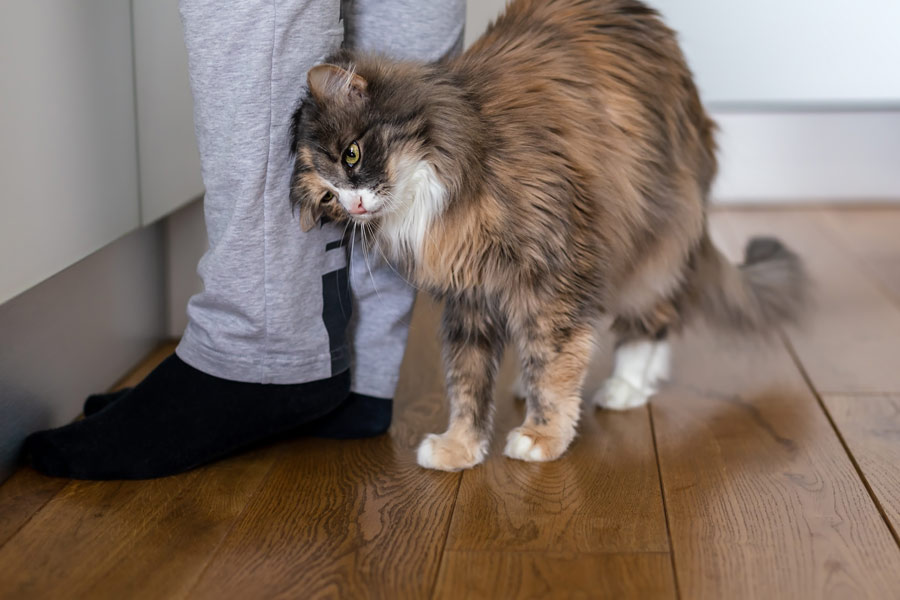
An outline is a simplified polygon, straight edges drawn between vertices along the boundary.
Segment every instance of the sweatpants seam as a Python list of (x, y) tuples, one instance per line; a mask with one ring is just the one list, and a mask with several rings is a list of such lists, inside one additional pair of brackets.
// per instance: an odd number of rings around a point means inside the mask
[[(270, 344), (269, 337), (270, 328), (269, 319), (269, 271), (268, 267), (269, 249), (269, 212), (268, 208), (271, 167), (273, 112), (273, 100), (274, 58), (277, 39), (277, 11), (276, 0), (272, 0), (272, 41), (270, 55), (269, 93), (269, 109), (268, 138), (266, 160), (266, 167), (263, 194), (263, 260), (264, 283), (263, 290), (264, 294), (263, 311), (264, 323), (263, 354), (268, 357)], [(265, 362), (259, 362), (259, 380), (265, 383), (268, 377), (268, 370)]]
[(329, 361), (340, 357), (349, 351), (344, 347), (340, 347), (332, 351), (317, 354), (308, 358), (296, 360), (290, 358), (267, 355), (254, 359), (248, 359), (242, 356), (225, 353), (211, 348), (194, 340), (183, 340), (182, 344), (191, 352), (201, 355), (207, 360), (218, 362), (222, 362), (222, 357), (226, 357), (229, 363), (254, 368), (258, 368), (266, 362), (272, 363), (279, 366), (300, 367), (316, 363), (320, 361)]

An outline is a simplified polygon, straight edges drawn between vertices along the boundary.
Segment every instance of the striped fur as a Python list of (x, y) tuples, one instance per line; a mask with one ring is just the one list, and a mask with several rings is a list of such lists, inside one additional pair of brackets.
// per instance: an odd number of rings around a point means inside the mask
[[(506, 454), (526, 460), (550, 460), (561, 456), (575, 435), (584, 376), (598, 324), (604, 315), (614, 316), (614, 331), (623, 348), (655, 348), (665, 337), (695, 315), (711, 316), (713, 322), (750, 334), (793, 319), (802, 308), (805, 286), (799, 259), (774, 241), (739, 270), (726, 262), (708, 239), (705, 214), (708, 193), (716, 171), (714, 124), (705, 112), (675, 38), (653, 10), (634, 0), (516, 0), (474, 45), (459, 58), (426, 66), (343, 52), (309, 74), (310, 94), (296, 115), (296, 164), (292, 194), (306, 228), (322, 217), (346, 221), (348, 208), (337, 202), (321, 202), (327, 188), (367, 192), (366, 214), (351, 217), (373, 231), (376, 243), (407, 270), (415, 283), (446, 302), (442, 331), (451, 420), (447, 433), (427, 437), (418, 454), (421, 465), (453, 471), (482, 461), (491, 429), (491, 393), (494, 375), (505, 343), (514, 343), (521, 358), (528, 413), (524, 424), (509, 435)], [(623, 353), (622, 373), (644, 372), (633, 360), (654, 360), (654, 373), (667, 373), (667, 349)], [(613, 398), (609, 406), (643, 403), (656, 387), (655, 378)], [(355, 140), (362, 149), (362, 160), (352, 168), (341, 162), (341, 153)]]

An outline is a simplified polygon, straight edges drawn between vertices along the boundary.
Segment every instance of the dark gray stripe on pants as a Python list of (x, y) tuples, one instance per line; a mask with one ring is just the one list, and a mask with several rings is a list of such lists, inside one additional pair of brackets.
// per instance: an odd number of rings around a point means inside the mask
[(331, 355), (331, 370), (332, 376), (348, 369), (350, 365), (350, 355), (347, 340), (347, 328), (352, 312), (352, 303), (348, 275), (348, 268), (346, 267), (327, 273), (322, 277), (323, 301), (323, 309), (322, 316), (329, 338), (329, 347)]

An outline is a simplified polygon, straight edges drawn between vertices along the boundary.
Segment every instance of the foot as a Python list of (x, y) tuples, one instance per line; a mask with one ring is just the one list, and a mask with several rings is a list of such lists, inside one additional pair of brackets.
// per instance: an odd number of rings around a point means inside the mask
[[(372, 437), (385, 433), (391, 424), (393, 399), (381, 398), (351, 392), (347, 399), (331, 412), (301, 427), (295, 434), (321, 438), (340, 439), (354, 439)], [(91, 395), (86, 399), (83, 409), (84, 417), (91, 417), (126, 396), (134, 388), (125, 388), (115, 392)]]
[(538, 462), (551, 461), (560, 457), (568, 448), (574, 435), (559, 436), (545, 427), (531, 426), (521, 426), (512, 430), (508, 435), (504, 454), (510, 458), (531, 462)]
[(488, 440), (463, 439), (448, 432), (443, 434), (429, 434), (421, 443), (417, 452), (417, 461), (419, 465), (425, 468), (447, 471), (456, 471), (473, 467), (483, 462), (488, 450)]
[(594, 397), (594, 403), (602, 408), (621, 411), (627, 410), (645, 405), (656, 391), (655, 387), (639, 387), (620, 377), (613, 376), (608, 379)]
[(348, 396), (350, 377), (346, 372), (325, 380), (293, 385), (270, 385), (236, 382), (215, 377), (194, 369), (173, 354), (155, 369), (143, 382), (88, 418), (60, 428), (31, 434), (24, 446), (34, 468), (48, 475), (84, 479), (139, 479), (159, 477), (186, 471), (307, 424), (333, 410)]
[(94, 394), (90, 396), (85, 400), (83, 408), (83, 413), (86, 418), (99, 412), (111, 404), (126, 396), (134, 388), (127, 387), (113, 392), (98, 394)]
[(336, 409), (304, 426), (298, 431), (298, 435), (304, 435), (321, 438), (340, 439), (353, 439), (373, 437), (385, 433), (391, 424), (393, 400), (389, 398), (379, 398), (352, 392)]
[(663, 340), (638, 340), (621, 344), (616, 350), (614, 372), (594, 397), (594, 403), (601, 407), (612, 410), (626, 410), (645, 405), (651, 396), (657, 392), (661, 384), (669, 377), (671, 354), (669, 343)]

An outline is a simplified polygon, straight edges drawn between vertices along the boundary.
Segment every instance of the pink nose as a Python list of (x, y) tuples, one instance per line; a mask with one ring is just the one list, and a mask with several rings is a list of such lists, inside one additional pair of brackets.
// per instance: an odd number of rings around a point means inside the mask
[(357, 196), (354, 202), (352, 207), (348, 212), (353, 215), (358, 215), (365, 214), (368, 212), (363, 205), (361, 196)]

